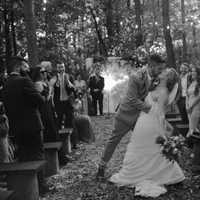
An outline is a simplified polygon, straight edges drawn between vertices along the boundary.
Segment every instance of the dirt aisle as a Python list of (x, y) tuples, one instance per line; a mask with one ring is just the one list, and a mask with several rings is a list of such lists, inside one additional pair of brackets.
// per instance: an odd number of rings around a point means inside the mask
[[(134, 197), (134, 192), (132, 189), (124, 188), (118, 188), (114, 186), (107, 183), (99, 183), (95, 181), (95, 174), (97, 170), (97, 163), (98, 163), (105, 145), (111, 133), (113, 120), (113, 117), (108, 118), (103, 116), (104, 117), (93, 117), (92, 120), (94, 131), (95, 131), (96, 141), (95, 143), (89, 145), (85, 144), (81, 144), (78, 149), (73, 153), (74, 161), (68, 164), (60, 170), (59, 174), (49, 179), (49, 182), (56, 186), (54, 190), (43, 199), (54, 200), (122, 200), (140, 200), (144, 198)], [(185, 186), (171, 186), (168, 188), (169, 192), (165, 195), (156, 199), (161, 200), (165, 200), (169, 199), (178, 200), (200, 199), (200, 192), (199, 188), (200, 184), (200, 180), (199, 176), (192, 176), (187, 172), (188, 177), (184, 185)], [(115, 152), (111, 161), (108, 166), (107, 175), (110, 175), (118, 170), (122, 162), (125, 151), (130, 135), (129, 132), (122, 140), (120, 144)]]

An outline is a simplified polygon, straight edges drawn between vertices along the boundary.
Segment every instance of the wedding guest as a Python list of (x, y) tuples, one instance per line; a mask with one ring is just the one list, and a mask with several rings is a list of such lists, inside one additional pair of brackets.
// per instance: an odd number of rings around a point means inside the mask
[[(193, 67), (191, 70), (191, 74), (188, 80), (189, 82), (187, 90), (186, 105), (189, 121), (189, 135), (194, 134), (194, 132), (199, 132), (199, 128), (200, 112), (200, 69), (197, 67)], [(199, 137), (200, 139), (200, 134)]]
[[(20, 57), (12, 57), (9, 64), (10, 74), (4, 88), (3, 101), (5, 106), (5, 110), (9, 120), (10, 133), (15, 137), (16, 144), (18, 149), (17, 154), (19, 162), (33, 161), (42, 160), (44, 159), (43, 136), (43, 126), (41, 118), (39, 111), (39, 107), (44, 104), (44, 99), (36, 89), (34, 84), (31, 79), (24, 75), (24, 73), (21, 73), (23, 69), (30, 69), (27, 61)], [(39, 189), (40, 193), (44, 193), (48, 191), (48, 188), (44, 180), (44, 176), (43, 172), (39, 172)]]
[(74, 108), (75, 126), (78, 136), (78, 140), (83, 142), (90, 143), (94, 142), (95, 140), (95, 136), (92, 128), (91, 121), (90, 117), (88, 115), (82, 114), (81, 113), (82, 104), (80, 100), (78, 99), (76, 99), (74, 103)]
[(99, 111), (100, 115), (103, 115), (103, 96), (104, 82), (104, 78), (100, 75), (101, 69), (101, 64), (100, 62), (96, 62), (94, 65), (95, 69), (95, 73), (94, 75), (90, 77), (88, 86), (89, 86), (91, 97), (92, 95), (92, 99), (94, 110), (94, 116), (98, 115), (97, 114), (97, 102), (99, 106)]
[(200, 70), (198, 67), (194, 67), (194, 65), (191, 69), (191, 74), (188, 80), (189, 80), (189, 85), (187, 90), (186, 107), (188, 113), (189, 123), (189, 130), (187, 136), (190, 140), (191, 137), (193, 139), (193, 143), (192, 148), (193, 146), (193, 151), (194, 155), (192, 163), (193, 163), (192, 170), (194, 172), (200, 172), (200, 150), (199, 146), (200, 142), (200, 131), (199, 127), (200, 117)]
[(54, 115), (53, 107), (51, 97), (49, 84), (47, 78), (47, 71), (43, 68), (39, 66), (38, 66), (34, 68), (33, 67), (31, 75), (32, 79), (35, 83), (36, 88), (40, 94), (44, 97), (45, 101), (45, 103), (40, 107), (40, 111), (42, 120), (44, 127), (43, 136), (44, 134), (44, 142), (56, 142), (54, 141), (58, 140), (58, 135), (57, 131), (56, 126)]
[(54, 86), (54, 102), (57, 115), (58, 127), (58, 129), (61, 129), (64, 116), (65, 116), (64, 125), (65, 127), (69, 128), (73, 127), (73, 108), (72, 104), (74, 89), (74, 85), (70, 82), (69, 77), (69, 73), (68, 75), (65, 71), (65, 67), (64, 63), (59, 63), (61, 64), (57, 64), (57, 70), (58, 72), (56, 76), (54, 78), (53, 76)]
[(9, 127), (8, 123), (8, 119), (3, 110), (3, 105), (1, 101), (0, 104), (0, 163), (7, 163), (13, 161), (14, 157), (14, 155), (13, 148), (10, 146), (8, 138)]
[(181, 87), (181, 91), (179, 99), (177, 102), (177, 105), (179, 109), (181, 115), (182, 121), (185, 125), (185, 122), (187, 125), (188, 121), (188, 118), (186, 108), (186, 94), (188, 82), (188, 77), (189, 67), (187, 63), (183, 63), (180, 67), (180, 71)]
[(74, 84), (76, 91), (77, 94), (79, 99), (80, 99), (82, 104), (81, 111), (82, 114), (86, 114), (87, 116), (88, 112), (88, 108), (87, 93), (87, 86), (85, 80), (82, 79), (80, 74), (78, 74), (76, 80), (75, 79)]

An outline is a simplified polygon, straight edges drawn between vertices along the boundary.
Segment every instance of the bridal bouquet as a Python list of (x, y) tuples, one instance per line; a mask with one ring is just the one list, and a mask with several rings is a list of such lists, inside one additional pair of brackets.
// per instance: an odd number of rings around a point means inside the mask
[(156, 139), (156, 143), (160, 145), (161, 147), (161, 151), (164, 156), (170, 161), (175, 162), (173, 161), (178, 161), (179, 156), (180, 156), (183, 151), (183, 149), (185, 142), (185, 138), (181, 135), (177, 135), (179, 136), (173, 136), (165, 138), (162, 136), (158, 136)]

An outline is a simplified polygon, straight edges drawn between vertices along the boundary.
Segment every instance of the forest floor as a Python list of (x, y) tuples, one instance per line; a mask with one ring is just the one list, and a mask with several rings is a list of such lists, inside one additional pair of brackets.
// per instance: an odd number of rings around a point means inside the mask
[[(65, 166), (61, 168), (59, 174), (51, 177), (48, 180), (50, 184), (54, 185), (51, 192), (46, 195), (42, 200), (141, 200), (145, 199), (149, 200), (153, 198), (148, 198), (136, 197), (134, 194), (134, 189), (129, 188), (125, 187), (118, 187), (111, 184), (107, 182), (97, 182), (95, 179), (95, 175), (97, 171), (97, 165), (101, 156), (101, 154), (108, 139), (110, 135), (112, 130), (113, 120), (113, 116), (108, 117), (106, 116), (100, 116), (96, 117), (92, 117), (93, 127), (95, 132), (96, 140), (93, 144), (80, 144), (77, 150), (72, 153), (73, 161), (69, 163)], [(184, 171), (186, 178), (183, 184), (179, 185), (174, 185), (166, 187), (168, 191), (166, 194), (154, 199), (159, 200), (200, 200), (200, 175), (193, 175), (191, 172), (191, 160), (189, 154), (189, 149), (188, 149), (182, 159), (180, 164)], [(109, 163), (108, 170), (106, 171), (106, 175), (109, 176), (118, 171), (123, 160), (123, 158), (130, 135), (130, 133), (124, 137), (113, 155), (112, 159)]]

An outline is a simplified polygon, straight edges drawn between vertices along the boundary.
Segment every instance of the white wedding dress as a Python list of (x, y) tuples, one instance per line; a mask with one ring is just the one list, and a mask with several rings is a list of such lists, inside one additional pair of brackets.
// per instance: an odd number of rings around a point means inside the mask
[(165, 123), (165, 114), (166, 106), (169, 101), (169, 96), (165, 87), (158, 87), (157, 89), (149, 94), (146, 100), (153, 106), (148, 114), (141, 112), (133, 132), (132, 133), (125, 155), (122, 167), (118, 173), (113, 175), (110, 179), (111, 182), (115, 183), (120, 186), (125, 186), (136, 187), (136, 195), (156, 197), (166, 192), (166, 189), (162, 186), (166, 185), (178, 183), (184, 180), (184, 175), (182, 171), (177, 162), (172, 163), (164, 157), (161, 153), (160, 145), (156, 144), (156, 138), (162, 134), (166, 134)]

